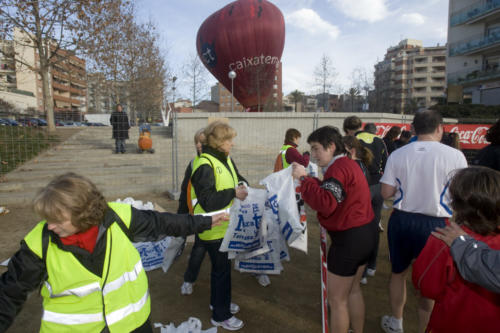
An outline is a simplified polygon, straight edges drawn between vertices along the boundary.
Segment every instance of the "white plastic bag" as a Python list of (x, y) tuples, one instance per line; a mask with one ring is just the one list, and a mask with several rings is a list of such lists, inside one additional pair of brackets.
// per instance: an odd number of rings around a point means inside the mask
[(296, 191), (296, 200), (298, 208), (300, 218), (300, 222), (303, 227), (303, 231), (294, 241), (290, 243), (290, 247), (292, 247), (302, 251), (307, 254), (308, 239), (307, 228), (307, 218), (306, 214), (305, 205), (300, 192), (300, 183), (296, 180), (294, 180), (294, 184)]
[(265, 185), (268, 192), (268, 208), (271, 208), (273, 214), (273, 218), (280, 226), (280, 231), (289, 244), (293, 242), (302, 232), (304, 228), (300, 222), (299, 212), (297, 206), (295, 195), (295, 188), (292, 176), (292, 168), (287, 168), (277, 172), (273, 173), (260, 181), (260, 184)]
[[(269, 251), (266, 241), (266, 226), (262, 219), (264, 212), (266, 198), (267, 194), (266, 190), (250, 188), (248, 188), (248, 197), (243, 201), (235, 199), (230, 211), (230, 221), (219, 251), (226, 252), (245, 253), (245, 257), (252, 257)], [(235, 253), (231, 253), (229, 257), (234, 257)]]
[(206, 330), (202, 330), (202, 325), (200, 319), (191, 316), (188, 320), (182, 323), (176, 328), (172, 322), (168, 325), (164, 325), (160, 323), (154, 323), (154, 328), (159, 328), (161, 329), (160, 333), (217, 333), (217, 327), (213, 327)]

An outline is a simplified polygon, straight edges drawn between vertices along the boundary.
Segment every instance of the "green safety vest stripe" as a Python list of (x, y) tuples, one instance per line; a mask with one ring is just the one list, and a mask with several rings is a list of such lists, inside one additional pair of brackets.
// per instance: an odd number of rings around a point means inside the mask
[[(211, 166), (214, 172), (216, 190), (220, 191), (231, 188), (236, 188), (238, 184), (238, 178), (235, 170), (230, 158), (227, 156), (227, 162), (229, 169), (220, 161), (216, 158), (208, 154), (201, 154), (199, 159), (193, 164), (192, 176), (201, 165), (208, 164)], [(223, 238), (228, 227), (229, 221), (223, 221), (221, 225), (217, 226), (198, 234), (199, 238), (203, 240), (214, 240)], [(197, 200), (193, 212), (196, 216), (198, 214), (213, 213), (211, 212), (206, 212)], [(191, 199), (197, 199), (194, 187), (191, 187)], [(221, 211), (230, 208), (233, 202), (233, 199), (227, 206), (222, 208)]]
[[(107, 324), (110, 332), (123, 332), (132, 330), (144, 324), (150, 313), (150, 300), (147, 279), (139, 254), (121, 228), (117, 223), (112, 223), (106, 233), (107, 243), (104, 266), (102, 277), (97, 276), (89, 271), (76, 259), (72, 253), (59, 249), (57, 245), (50, 242), (47, 250), (46, 263), (48, 278), (41, 290), (43, 301), (44, 312), (40, 332), (53, 332), (70, 330), (74, 332), (100, 332)], [(25, 240), (29, 247), (38, 251), (37, 256), (42, 252), (42, 232), (45, 221), (41, 221), (28, 235)], [(128, 229), (131, 221), (131, 206), (123, 203), (109, 203), (109, 205), (122, 220)], [(79, 281), (74, 281), (73, 276), (79, 276)], [(105, 321), (103, 316), (105, 310)], [(103, 300), (105, 305), (103, 309)]]
[(291, 165), (286, 161), (286, 152), (289, 148), (293, 148), (293, 146), (289, 145), (283, 145), (280, 152), (282, 156), (282, 160), (283, 168), (284, 169)]
[(368, 144), (372, 144), (374, 140), (375, 137), (377, 137), (376, 135), (366, 132), (362, 132), (357, 135), (356, 134), (356, 138), (363, 141)]

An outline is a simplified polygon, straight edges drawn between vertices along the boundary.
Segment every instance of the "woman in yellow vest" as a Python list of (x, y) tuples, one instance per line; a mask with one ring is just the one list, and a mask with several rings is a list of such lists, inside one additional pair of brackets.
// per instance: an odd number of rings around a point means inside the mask
[(8, 270), (0, 277), (0, 332), (4, 332), (10, 325), (21, 308), (28, 294), (41, 286), (43, 309), (40, 332), (97, 332), (153, 332), (149, 321), (150, 311), (150, 300), (147, 278), (138, 252), (131, 242), (158, 240), (168, 235), (181, 236), (201, 232), (219, 224), (229, 216), (223, 214), (206, 217), (165, 213), (135, 209), (127, 204), (113, 202), (107, 203), (103, 196), (91, 181), (74, 173), (68, 173), (55, 178), (36, 195), (34, 202), (34, 211), (43, 218), (22, 241), (20, 250), (10, 259)]
[[(193, 166), (193, 172), (191, 178), (192, 189), (191, 198), (194, 202), (193, 209), (193, 214), (203, 214), (228, 211), (232, 204), (235, 197), (243, 201), (248, 193), (244, 186), (238, 184), (246, 181), (238, 172), (229, 154), (233, 145), (233, 139), (236, 135), (235, 130), (225, 123), (216, 121), (208, 125), (205, 130), (206, 144), (202, 149), (203, 153)], [(220, 252), (219, 249), (228, 226), (228, 220), (220, 225), (197, 235), (210, 256), (212, 266), (211, 271), (211, 290), (210, 307), (213, 311), (211, 321), (213, 325), (220, 326), (228, 330), (237, 330), (243, 327), (243, 322), (234, 316), (239, 310), (239, 306), (231, 302), (231, 268), (227, 252)]]

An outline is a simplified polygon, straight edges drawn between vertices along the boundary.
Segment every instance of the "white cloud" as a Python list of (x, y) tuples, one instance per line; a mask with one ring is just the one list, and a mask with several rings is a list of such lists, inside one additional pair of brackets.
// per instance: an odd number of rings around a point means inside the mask
[(415, 25), (422, 25), (426, 22), (426, 18), (422, 15), (418, 13), (408, 13), (410, 14), (405, 14), (401, 15), (400, 20), (403, 24), (404, 23)]
[(286, 22), (291, 25), (297, 27), (306, 31), (311, 34), (326, 34), (334, 39), (338, 37), (340, 33), (340, 31), (338, 27), (322, 19), (315, 11), (311, 9), (303, 8), (304, 9), (297, 10), (286, 16)]
[(385, 18), (389, 15), (389, 12), (386, 5), (386, 0), (328, 0), (332, 3), (345, 15), (350, 18), (363, 21), (374, 22), (379, 21)]

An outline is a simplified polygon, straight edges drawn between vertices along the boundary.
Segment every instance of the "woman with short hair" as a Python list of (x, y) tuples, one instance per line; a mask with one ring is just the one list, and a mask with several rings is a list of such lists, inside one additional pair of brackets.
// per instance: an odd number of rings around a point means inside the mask
[[(209, 124), (204, 131), (206, 140), (206, 144), (202, 146), (202, 153), (199, 158), (194, 164), (191, 179), (192, 188), (191, 195), (194, 214), (211, 214), (215, 212), (228, 211), (236, 197), (242, 201), (247, 197), (248, 193), (244, 185), (239, 183), (247, 181), (239, 173), (229, 154), (233, 145), (233, 140), (236, 135), (236, 131), (226, 123), (220, 121), (216, 121)], [(238, 330), (243, 327), (243, 322), (234, 316), (240, 309), (235, 303), (231, 303), (231, 269), (228, 253), (218, 251), (227, 230), (229, 221), (224, 221), (221, 226), (216, 227), (209, 231), (197, 234), (209, 254), (211, 262), (211, 288), (210, 307), (213, 311), (211, 321), (213, 325), (222, 327), (228, 330)]]

